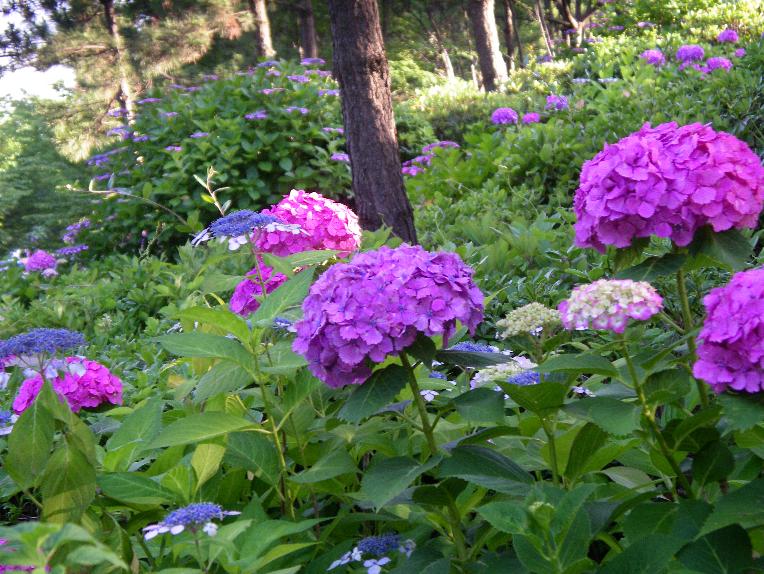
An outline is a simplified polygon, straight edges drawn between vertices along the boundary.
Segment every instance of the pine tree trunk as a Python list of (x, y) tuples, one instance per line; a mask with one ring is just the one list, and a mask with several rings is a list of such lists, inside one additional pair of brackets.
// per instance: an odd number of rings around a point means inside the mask
[(468, 7), (469, 16), (472, 23), (479, 63), (485, 91), (495, 91), (502, 82), (506, 81), (508, 75), (506, 65), (502, 56), (494, 12), (494, 0), (469, 0)]
[(503, 0), (504, 12), (504, 29), (505, 42), (507, 49), (507, 58), (510, 69), (514, 70), (515, 66), (516, 36), (513, 10), (510, 4), (510, 0)]
[(300, 41), (300, 50), (302, 58), (318, 58), (318, 46), (313, 8), (311, 0), (302, 0), (298, 6)]
[(262, 58), (272, 58), (275, 54), (272, 42), (270, 24), (265, 0), (248, 0), (249, 9), (254, 18), (255, 30), (255, 40), (257, 57)]
[(545, 13), (540, 0), (536, 0), (535, 5), (536, 16), (538, 20), (542, 36), (544, 40), (548, 55), (553, 57), (554, 53), (551, 35), (550, 34), (546, 22)]
[(113, 0), (100, 0), (104, 10), (104, 14), (105, 24), (114, 48), (119, 76), (119, 88), (117, 98), (124, 116), (128, 122), (132, 122), (134, 117), (134, 98), (130, 81), (128, 54), (121, 37), (115, 16)]
[(333, 39), (334, 74), (340, 86), (345, 131), (352, 172), (352, 187), (361, 224), (365, 229), (376, 229), (384, 224), (392, 228), (393, 232), (405, 241), (412, 243), (417, 241), (411, 206), (405, 193), (390, 91), (389, 70), (384, 48), (376, 0), (328, 0)]
[(443, 63), (445, 74), (448, 81), (451, 81), (455, 79), (455, 75), (453, 65), (448, 51), (443, 40), (443, 38), (439, 28), (435, 20), (430, 3), (426, 3), (425, 8), (432, 31), (430, 35), (432, 42), (437, 48)]

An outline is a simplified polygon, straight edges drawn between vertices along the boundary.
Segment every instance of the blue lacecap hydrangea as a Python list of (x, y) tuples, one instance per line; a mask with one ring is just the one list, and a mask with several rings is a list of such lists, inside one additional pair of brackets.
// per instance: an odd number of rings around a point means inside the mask
[(431, 371), (428, 376), (435, 379), (447, 380), (447, 376), (444, 374), (437, 371)]
[(377, 536), (367, 537), (359, 541), (357, 546), (360, 551), (365, 554), (369, 554), (377, 557), (385, 555), (392, 551), (398, 550), (400, 545), (400, 538), (398, 534), (390, 533)]
[(532, 371), (525, 371), (511, 376), (507, 379), (507, 383), (522, 386), (534, 385), (540, 382), (540, 376), (538, 372)]
[(210, 233), (214, 237), (239, 237), (251, 232), (255, 229), (266, 226), (272, 223), (281, 223), (280, 219), (271, 215), (258, 213), (250, 210), (240, 210), (220, 218), (213, 222), (208, 228)]
[(171, 526), (181, 525), (186, 526), (205, 524), (216, 519), (222, 519), (224, 515), (222, 509), (219, 505), (212, 503), (194, 503), (176, 510), (168, 514), (162, 522), (164, 525)]
[(498, 352), (498, 348), (494, 346), (476, 343), (466, 341), (468, 342), (461, 342), (449, 348), (448, 350), (456, 351), (469, 352), (494, 353)]
[(17, 335), (6, 340), (0, 341), (0, 358), (11, 356), (33, 355), (71, 349), (85, 345), (85, 339), (82, 333), (65, 329), (37, 328), (24, 333)]

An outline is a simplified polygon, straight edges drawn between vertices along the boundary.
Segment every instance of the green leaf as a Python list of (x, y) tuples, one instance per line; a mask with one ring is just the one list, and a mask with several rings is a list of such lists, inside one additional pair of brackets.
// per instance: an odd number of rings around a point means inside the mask
[(161, 448), (179, 445), (193, 444), (206, 441), (235, 431), (239, 431), (250, 428), (258, 428), (253, 423), (241, 417), (222, 412), (211, 411), (198, 414), (193, 414), (172, 423), (163, 429), (150, 445), (150, 448)]
[(357, 469), (355, 462), (345, 449), (338, 449), (331, 452), (327, 455), (318, 460), (315, 464), (306, 470), (290, 478), (291, 481), (301, 484), (308, 484), (330, 479), (340, 475), (356, 471)]
[(562, 406), (568, 391), (567, 385), (554, 382), (545, 382), (533, 385), (522, 386), (508, 383), (499, 382), (499, 386), (520, 406), (536, 414), (546, 414), (554, 411)]
[(676, 450), (683, 450), (684, 446), (682, 443), (689, 437), (699, 429), (714, 428), (720, 416), (721, 409), (718, 405), (714, 405), (701, 410), (693, 415), (682, 420), (676, 427), (670, 435), (673, 440), (673, 444)]
[(629, 435), (639, 427), (641, 411), (637, 405), (625, 402), (609, 397), (594, 397), (579, 400), (565, 405), (565, 412), (577, 417), (588, 421), (596, 425), (604, 431), (614, 436), (621, 437)]
[(684, 369), (677, 368), (669, 370), (661, 371), (650, 376), (647, 380), (644, 386), (645, 394), (649, 403), (659, 405), (666, 404), (686, 398), (691, 389), (690, 378), (688, 372)]
[(368, 380), (354, 390), (338, 413), (340, 419), (353, 423), (357, 423), (370, 416), (389, 404), (406, 385), (408, 374), (405, 368), (396, 364), (391, 364), (384, 368), (375, 371)]
[(206, 324), (218, 327), (235, 336), (241, 341), (245, 341), (249, 339), (250, 331), (244, 319), (236, 314), (223, 307), (212, 308), (199, 306), (182, 310), (179, 314), (179, 318)]
[(750, 529), (764, 524), (764, 513), (762, 509), (764, 505), (764, 479), (758, 478), (717, 500), (713, 511), (703, 526), (701, 534), (706, 534), (736, 523), (746, 529)]
[(212, 442), (199, 444), (196, 448), (191, 459), (191, 464), (196, 476), (196, 480), (195, 491), (198, 491), (200, 487), (217, 473), (220, 467), (224, 455), (226, 451), (226, 446)]
[(164, 335), (155, 339), (169, 352), (182, 357), (217, 358), (229, 360), (238, 364), (249, 371), (254, 373), (254, 362), (252, 357), (240, 343), (227, 337), (205, 333), (192, 332), (188, 333)]
[(86, 456), (78, 449), (73, 447), (69, 440), (64, 440), (52, 454), (40, 481), (43, 498), (42, 518), (47, 521), (57, 523), (78, 522), (83, 514), (95, 497), (96, 491), (96, 472)]
[[(118, 461), (121, 469), (127, 470), (127, 465), (134, 462), (136, 458), (158, 434), (161, 428), (162, 401), (155, 397), (126, 417), (120, 426), (109, 439), (106, 444), (106, 459), (111, 458)], [(115, 468), (107, 464), (105, 459), (104, 466)]]
[(145, 475), (138, 473), (112, 473), (100, 475), (96, 482), (104, 495), (124, 503), (139, 505), (159, 505), (174, 502), (176, 497), (173, 493)]
[(735, 459), (732, 453), (726, 445), (720, 441), (712, 441), (704, 446), (693, 458), (692, 469), (693, 482), (702, 485), (722, 480), (728, 476), (734, 468)]
[(437, 360), (446, 364), (478, 369), (500, 364), (504, 364), (508, 362), (508, 357), (500, 353), (489, 353), (445, 350), (441, 350), (436, 353)]
[(465, 445), (452, 449), (451, 456), (445, 459), (440, 466), (438, 474), (441, 478), (454, 477), (507, 494), (526, 494), (532, 481), (531, 475), (519, 465), (500, 453), (481, 446)]
[(614, 377), (618, 375), (617, 371), (609, 361), (600, 355), (588, 354), (564, 354), (551, 357), (538, 366), (534, 370), (540, 373), (549, 373), (562, 372), (570, 375), (591, 374), (597, 374), (609, 377)]
[(439, 457), (433, 457), (423, 464), (407, 457), (382, 458), (378, 456), (374, 458), (370, 466), (366, 471), (362, 480), (361, 490), (358, 494), (359, 498), (370, 501), (374, 506), (378, 510), (409, 487), (414, 480), (439, 462)]
[(240, 550), (241, 559), (234, 564), (239, 566), (248, 567), (255, 561), (266, 555), (269, 549), (276, 543), (287, 537), (306, 531), (320, 522), (317, 518), (295, 522), (290, 522), (283, 520), (265, 520), (252, 525), (243, 536), (244, 540), (237, 539), (237, 545)]
[(477, 508), (477, 512), (488, 522), (495, 528), (503, 532), (511, 534), (521, 534), (529, 531), (528, 516), (524, 504), (519, 502), (507, 501), (494, 501)]
[(286, 309), (300, 305), (307, 295), (313, 280), (314, 273), (314, 269), (305, 269), (289, 279), (266, 297), (252, 317), (253, 324), (264, 326), (270, 326), (274, 318), (283, 313)]
[(246, 370), (236, 363), (225, 360), (219, 362), (214, 365), (200, 378), (193, 397), (195, 403), (200, 403), (217, 394), (237, 391), (246, 387), (253, 382), (253, 376)]
[(709, 226), (705, 226), (696, 232), (695, 237), (689, 248), (691, 255), (702, 255), (714, 261), (723, 267), (736, 271), (743, 269), (746, 265), (751, 256), (753, 247), (750, 241), (737, 229), (732, 229), (718, 233), (714, 232)]
[(228, 436), (225, 460), (230, 465), (254, 472), (260, 472), (260, 478), (271, 486), (278, 486), (280, 481), (280, 473), (279, 456), (271, 440), (263, 434), (244, 432), (237, 432)]
[(764, 398), (760, 394), (750, 395), (735, 395), (725, 392), (717, 396), (717, 400), (722, 406), (725, 421), (732, 430), (748, 430), (764, 420)]
[(566, 468), (564, 474), (569, 480), (574, 481), (581, 475), (591, 459), (596, 456), (601, 447), (605, 445), (608, 435), (597, 426), (590, 422), (585, 425), (577, 434), (572, 444)]
[(297, 253), (282, 257), (264, 253), (262, 255), (266, 264), (288, 276), (292, 275), (295, 269), (306, 267), (323, 263), (337, 256), (340, 251), (332, 250), (312, 250)]
[(753, 548), (748, 534), (740, 525), (731, 525), (710, 533), (682, 548), (678, 555), (680, 562), (687, 568), (695, 572), (706, 574), (742, 574), (749, 571), (753, 564)]
[(654, 574), (660, 572), (664, 572), (683, 543), (681, 539), (661, 534), (652, 534), (638, 540), (626, 548), (622, 553), (618, 554), (611, 560), (607, 562), (597, 571), (601, 574)]
[(204, 293), (216, 293), (230, 291), (234, 289), (238, 284), (244, 280), (244, 276), (233, 276), (220, 273), (210, 273), (204, 277), (204, 280), (201, 287), (201, 291)]
[(37, 397), (32, 403), (19, 417), (8, 439), (8, 452), (3, 463), (5, 470), (20, 488), (28, 488), (36, 483), (48, 462), (53, 442), (55, 427), (53, 416), (44, 406), (43, 394), (52, 394), (50, 383), (46, 382)]
[(428, 337), (422, 333), (418, 333), (415, 341), (406, 350), (406, 352), (424, 364), (428, 368), (430, 368), (435, 357), (436, 351), (435, 343)]
[(637, 281), (646, 281), (651, 282), (661, 277), (675, 273), (682, 267), (687, 258), (686, 254), (669, 253), (659, 257), (651, 257), (639, 264), (619, 272), (614, 276), (618, 279), (629, 279)]
[(302, 367), (307, 365), (307, 361), (303, 356), (296, 353), (292, 350), (292, 341), (280, 341), (268, 349), (268, 353), (263, 357), (268, 363), (261, 367), (262, 371), (274, 374), (283, 374), (290, 375)]
[(504, 398), (503, 393), (487, 388), (476, 388), (460, 395), (453, 399), (453, 403), (457, 411), (466, 421), (474, 423), (500, 423), (504, 418)]

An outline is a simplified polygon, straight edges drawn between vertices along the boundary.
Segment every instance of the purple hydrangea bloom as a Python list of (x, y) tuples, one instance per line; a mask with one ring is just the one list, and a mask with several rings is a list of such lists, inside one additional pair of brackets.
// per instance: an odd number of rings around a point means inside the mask
[(55, 257), (46, 251), (38, 249), (26, 258), (24, 262), (26, 272), (37, 272), (49, 270), (55, 270), (57, 263)]
[(62, 256), (72, 256), (80, 253), (89, 249), (89, 245), (81, 244), (80, 245), (70, 246), (64, 247), (57, 250), (55, 254)]
[(206, 74), (202, 75), (202, 80), (205, 81), (217, 81), (219, 78), (219, 76), (215, 74)]
[(65, 329), (43, 328), (35, 328), (27, 332), (12, 337), (6, 340), (0, 341), (0, 357), (36, 355), (72, 349), (85, 345), (85, 339), (82, 333)]
[(255, 229), (267, 226), (268, 224), (280, 222), (280, 219), (274, 216), (255, 212), (250, 210), (239, 210), (217, 219), (210, 225), (208, 229), (211, 236), (216, 238), (227, 237), (239, 237), (250, 233)]
[(136, 104), (141, 104), (156, 103), (161, 101), (161, 98), (151, 97), (147, 98), (145, 98), (137, 101)]
[(683, 45), (676, 51), (676, 59), (681, 62), (688, 63), (703, 60), (705, 56), (705, 52), (702, 46), (696, 45)]
[(640, 54), (640, 58), (644, 60), (647, 63), (654, 66), (660, 66), (665, 64), (666, 60), (664, 55), (661, 50), (657, 49), (648, 49)]
[(640, 21), (636, 23), (639, 28), (650, 28), (654, 26), (655, 25), (651, 22), (647, 21)]
[(313, 58), (305, 58), (301, 60), (301, 65), (305, 66), (312, 65), (323, 65), (326, 63), (325, 60), (315, 57)]
[(163, 148), (167, 151), (174, 152), (178, 152), (182, 151), (182, 147), (180, 146), (174, 145), (170, 145)]
[(346, 163), (350, 163), (350, 159), (348, 154), (346, 153), (336, 152), (332, 154), (330, 159), (334, 161), (342, 162)]
[(259, 93), (266, 95), (269, 95), (280, 92), (286, 90), (283, 88), (266, 88), (259, 90)]
[(339, 96), (341, 92), (337, 89), (319, 89), (318, 91), (318, 95), (323, 96)]
[(147, 526), (143, 530), (145, 539), (149, 540), (160, 534), (168, 532), (173, 535), (177, 535), (187, 529), (194, 533), (200, 530), (213, 537), (217, 532), (217, 525), (212, 521), (221, 520), (226, 516), (241, 514), (234, 511), (224, 511), (218, 504), (201, 502), (203, 503), (193, 503), (169, 513), (160, 523)]
[(109, 172), (105, 173), (104, 173), (94, 176), (93, 180), (97, 181), (102, 181), (109, 180), (113, 175), (113, 173)]
[(246, 120), (258, 120), (267, 119), (268, 113), (264, 110), (258, 110), (255, 112), (249, 113), (244, 116)]
[(422, 148), (422, 154), (430, 154), (434, 149), (439, 148), (460, 148), (459, 144), (452, 141), (445, 140), (441, 141), (437, 141), (427, 145)]
[(120, 108), (115, 108), (117, 109), (112, 109), (107, 112), (108, 115), (112, 117), (117, 117), (126, 116), (127, 114), (127, 110)]
[(359, 541), (357, 546), (360, 551), (365, 554), (370, 554), (377, 557), (383, 556), (393, 551), (397, 551), (400, 545), (400, 536), (394, 533), (390, 533), (379, 536), (373, 536), (367, 537)]
[(295, 325), (297, 336), (293, 346), (295, 351), (305, 356), (314, 375), (331, 387), (364, 383), (372, 373), (371, 364), (384, 361), (387, 356), (399, 353), (413, 343), (419, 332), (429, 336), (442, 335), (446, 341), (455, 331), (457, 319), (473, 332), (483, 317), (483, 295), (472, 280), (473, 271), (454, 253), (430, 253), (419, 247), (404, 244), (394, 249), (385, 246), (377, 250), (356, 254), (349, 263), (335, 264), (322, 274), (312, 287), (302, 306), (304, 318)]
[(518, 122), (518, 114), (514, 109), (507, 107), (502, 107), (495, 109), (491, 116), (491, 122), (496, 125), (515, 124)]
[(401, 170), (402, 175), (415, 176), (420, 173), (425, 172), (423, 168), (419, 166), (411, 164), (412, 165), (404, 165)]
[(150, 137), (147, 135), (134, 135), (132, 139), (135, 142), (142, 142), (149, 141)]
[(229, 303), (229, 307), (234, 313), (246, 317), (257, 310), (260, 306), (260, 302), (258, 298), (263, 296), (263, 284), (265, 287), (265, 294), (270, 293), (276, 289), (288, 279), (285, 275), (276, 271), (262, 261), (262, 257), (258, 256), (258, 261), (259, 267), (255, 267), (246, 274), (248, 278), (239, 283), (236, 287)]
[(340, 127), (324, 127), (323, 126), (322, 131), (326, 133), (334, 133), (342, 135), (344, 134), (344, 129)]
[(66, 243), (70, 244), (74, 242), (77, 236), (81, 230), (91, 227), (91, 222), (88, 218), (84, 218), (79, 221), (69, 225), (65, 228), (65, 232), (62, 237), (62, 240)]
[(495, 346), (476, 343), (468, 341), (466, 341), (455, 344), (447, 350), (456, 351), (468, 352), (487, 353), (498, 353), (499, 349)]
[(308, 83), (310, 80), (310, 78), (304, 75), (288, 75), (287, 78), (292, 81), (294, 82), (301, 83)]
[(523, 124), (539, 123), (541, 118), (539, 113), (534, 112), (530, 112), (523, 115), (522, 120)]
[(193, 133), (188, 137), (195, 139), (204, 138), (209, 136), (210, 135), (208, 132), (198, 131)]
[(267, 60), (257, 64), (258, 69), (259, 68), (267, 68), (280, 65), (279, 64), (279, 62), (275, 60)]
[(178, 112), (170, 111), (168, 112), (160, 112), (160, 116), (167, 118), (174, 117), (178, 115)]
[(706, 66), (709, 72), (717, 69), (721, 69), (727, 71), (731, 69), (733, 65), (729, 59), (722, 57), (711, 57), (706, 62)]
[(622, 25), (612, 25), (614, 26), (609, 26), (608, 29), (610, 31), (622, 31), (626, 28)]
[(764, 390), (764, 332), (762, 321), (764, 314), (764, 268), (757, 268), (735, 274), (727, 285), (713, 289), (703, 300), (706, 311), (706, 318), (698, 338), (700, 343), (697, 350), (698, 359), (693, 366), (693, 376), (710, 384), (715, 392), (723, 392), (728, 388), (749, 393), (757, 393)]
[(127, 126), (120, 126), (109, 129), (106, 133), (107, 136), (115, 135), (120, 137), (122, 139), (128, 139), (131, 135), (131, 129)]
[(548, 96), (547, 95), (545, 109), (550, 110), (562, 111), (563, 110), (568, 109), (569, 105), (568, 99), (564, 96), (552, 94)]
[(511, 376), (507, 379), (507, 383), (516, 385), (521, 386), (526, 386), (538, 384), (540, 381), (540, 374), (534, 371), (527, 370)]
[(740, 48), (735, 50), (734, 55), (735, 57), (740, 58), (744, 57), (746, 55), (746, 51), (744, 48)]
[(717, 37), (717, 41), (721, 43), (737, 43), (739, 40), (738, 33), (733, 29), (726, 29), (720, 33)]
[(298, 112), (302, 115), (305, 115), (309, 113), (309, 111), (307, 108), (294, 106), (289, 106), (284, 108), (284, 109), (287, 113)]
[(270, 69), (266, 72), (266, 76), (273, 77), (277, 77), (281, 76), (281, 71), (274, 69)]

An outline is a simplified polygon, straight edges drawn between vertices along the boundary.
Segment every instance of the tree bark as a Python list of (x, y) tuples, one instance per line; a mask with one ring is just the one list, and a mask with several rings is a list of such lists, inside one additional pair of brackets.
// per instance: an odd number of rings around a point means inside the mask
[(494, 0), (469, 0), (468, 5), (469, 16), (472, 23), (479, 63), (485, 91), (495, 91), (508, 77), (507, 68), (502, 56), (494, 12)]
[(552, 40), (548, 27), (546, 23), (545, 13), (540, 0), (536, 0), (535, 5), (535, 9), (536, 15), (546, 47), (548, 55), (554, 57), (554, 52)]
[(509, 68), (513, 70), (516, 66), (515, 55), (516, 47), (520, 45), (516, 41), (517, 34), (515, 28), (514, 15), (510, 1), (511, 0), (503, 0), (504, 12), (504, 28), (503, 26), (506, 48), (507, 46), (507, 57)]
[(297, 6), (299, 22), (300, 46), (301, 58), (318, 58), (318, 47), (315, 22), (313, 8), (311, 0), (302, 0)]
[(451, 81), (455, 79), (455, 75), (453, 65), (448, 51), (443, 40), (442, 35), (433, 15), (431, 6), (428, 1), (425, 8), (432, 31), (431, 38), (438, 49), (444, 68), (447, 80)]
[(262, 58), (271, 58), (276, 55), (272, 42), (270, 23), (265, 0), (248, 0), (248, 7), (254, 19), (255, 29), (255, 40), (257, 57)]
[(405, 241), (412, 243), (417, 241), (412, 209), (404, 188), (390, 89), (389, 70), (382, 37), (377, 0), (328, 0), (333, 40), (334, 74), (340, 86), (345, 131), (352, 172), (352, 188), (361, 225), (367, 229), (377, 229), (384, 224), (390, 227), (394, 233)]
[(132, 123), (134, 116), (134, 98), (130, 81), (128, 54), (123, 42), (116, 20), (113, 0), (100, 0), (104, 10), (104, 15), (105, 25), (112, 42), (116, 58), (119, 77), (119, 88), (117, 98), (124, 116), (127, 121)]

